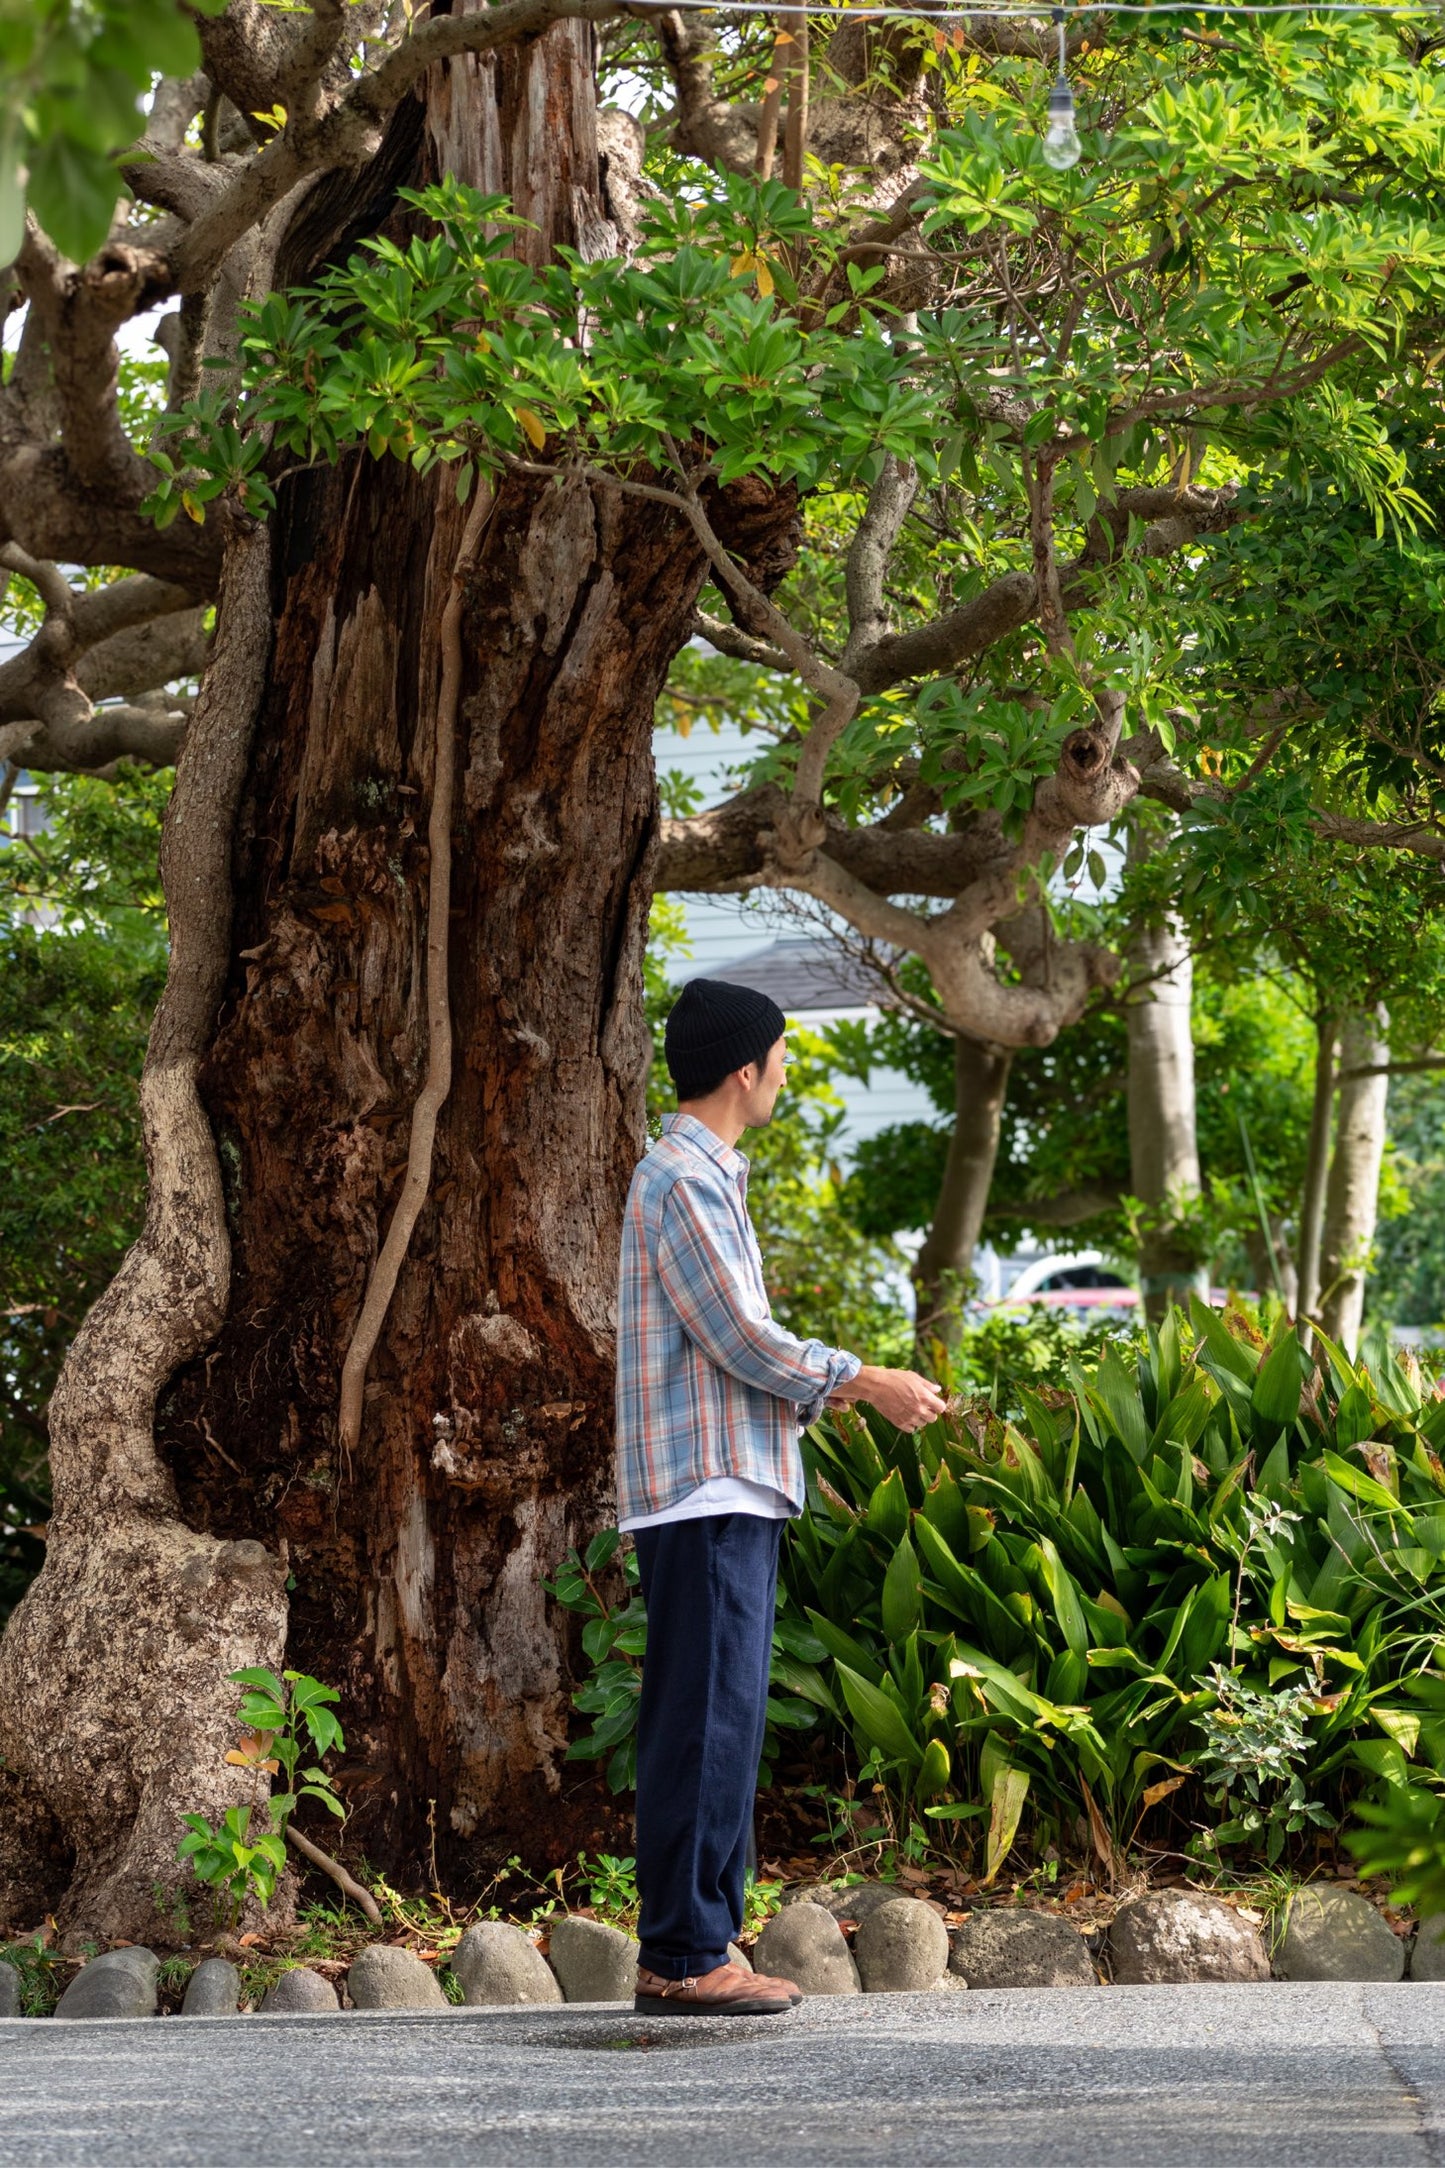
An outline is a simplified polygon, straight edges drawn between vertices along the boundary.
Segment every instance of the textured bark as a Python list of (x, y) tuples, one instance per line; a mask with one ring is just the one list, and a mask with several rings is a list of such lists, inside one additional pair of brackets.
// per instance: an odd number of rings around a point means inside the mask
[(961, 1322), (960, 1306), (981, 1234), (998, 1147), (1002, 1111), (1012, 1059), (1010, 1051), (984, 1047), (959, 1035), (955, 1040), (955, 1113), (937, 1207), (914, 1268), (917, 1297), (917, 1334), (921, 1347), (938, 1338), (948, 1345), (957, 1340)]
[(1386, 1133), (1388, 1074), (1351, 1074), (1389, 1061), (1384, 1010), (1354, 1012), (1346, 1018), (1341, 1035), (1341, 1077), (1334, 1149), (1329, 1172), (1321, 1250), (1320, 1324), (1352, 1357), (1357, 1349), (1362, 1321), (1366, 1279), (1377, 1218), (1379, 1180)]
[(425, 812), (439, 617), (460, 523), (454, 504), (437, 515), (433, 488), (369, 463), (359, 476), (306, 485), (281, 523), (276, 656), (239, 846), (240, 906), (231, 986), (204, 1082), (228, 1170), (237, 1262), (235, 1300), (215, 1347), (173, 1385), (162, 1427), (188, 1509), (202, 1525), (285, 1535), (295, 1576), (290, 1660), (341, 1687), (366, 1779), (352, 1794), (368, 1854), (411, 1863), (433, 1797), (443, 1830), (540, 1832), (544, 1786), (555, 1790), (570, 1687), (563, 1640), (539, 1581), (603, 1516), (610, 1475), (611, 1313), (621, 1198), (640, 1147), (648, 1046), (640, 1001), (652, 821), (651, 710), (704, 569), (682, 530), (650, 506), (577, 488), (502, 492), (467, 604), (450, 976), (457, 1065), (437, 1134), (433, 1180), (374, 1359), (356, 1461), (338, 1465), (335, 1420), (340, 1373), (367, 1273), (399, 1182), (424, 1061)]
[(246, 766), (269, 639), (265, 536), (253, 536), (238, 549), (223, 593), (217, 646), (167, 815), (161, 862), (173, 934), (167, 984), (155, 1017), (139, 1092), (151, 1182), (145, 1230), (76, 1338), (50, 1405), (54, 1506), (44, 1567), (16, 1609), (0, 1648), (0, 1755), (10, 1774), (0, 1802), (0, 1900), (21, 1908), (36, 1898), (36, 1834), (49, 1836), (42, 1859), (68, 1847), (77, 1863), (58, 1916), (68, 1934), (137, 1939), (169, 1931), (153, 1892), (175, 1886), (179, 1815), (257, 1799), (257, 1776), (224, 1764), (236, 1694), (225, 1675), (239, 1665), (279, 1661), (285, 1632), (284, 1561), (246, 1532), (201, 1532), (180, 1513), (175, 1485), (153, 1442), (153, 1408), (167, 1377), (208, 1342), (227, 1306), (231, 1260), (217, 1153), (195, 1084), (227, 963), (230, 917), (229, 838)]
[[(656, 813), (651, 741), (654, 699), (689, 626), (708, 564), (686, 523), (664, 508), (584, 483), (514, 482), (501, 490), (463, 606), (449, 985), (457, 1060), (437, 1134), (433, 1179), (372, 1363), (358, 1449), (345, 1465), (336, 1446), (340, 1368), (400, 1174), (425, 1061), (426, 839), (443, 606), (465, 515), (438, 481), (357, 453), (335, 472), (293, 477), (272, 522), (270, 592), (252, 600), (242, 651), (261, 693), (251, 766), (202, 788), (202, 714), (222, 718), (219, 652), (191, 730), (171, 818), (176, 992), (186, 1031), (159, 1021), (144, 1093), (155, 1150), (148, 1236), (83, 1330), (56, 1401), (57, 1521), (47, 1568), (20, 1608), (0, 1660), (0, 1745), (13, 1762), (7, 1820), (79, 1855), (63, 1918), (107, 1937), (163, 1936), (151, 1885), (175, 1886), (180, 1814), (242, 1797), (254, 1780), (224, 1766), (238, 1664), (285, 1661), (342, 1689), (352, 1842), (401, 1875), (426, 1861), (429, 1800), (442, 1838), (545, 1849), (569, 1711), (568, 1631), (539, 1586), (570, 1544), (591, 1534), (609, 1505), (613, 1298), (621, 1202), (642, 1143), (648, 1043), (641, 978)], [(589, 31), (570, 23), (521, 49), (434, 69), (370, 166), (313, 190), (278, 257), (278, 284), (299, 282), (395, 213), (395, 188), (446, 172), (512, 197), (539, 262), (557, 245), (611, 246), (595, 144)], [(745, 484), (709, 503), (718, 534), (766, 587), (789, 563), (798, 516), (794, 495)], [(186, 955), (187, 911), (206, 928), (205, 974)]]
[(1194, 1062), (1191, 1025), (1192, 961), (1181, 926), (1168, 920), (1158, 927), (1138, 927), (1128, 944), (1131, 974), (1138, 984), (1127, 1005), (1129, 1066), (1127, 1094), (1132, 1190), (1147, 1209), (1140, 1243), (1139, 1262), (1146, 1315), (1157, 1322), (1170, 1306), (1205, 1288), (1207, 1277), (1192, 1250), (1183, 1217), (1200, 1196), (1201, 1182), (1197, 1140)]

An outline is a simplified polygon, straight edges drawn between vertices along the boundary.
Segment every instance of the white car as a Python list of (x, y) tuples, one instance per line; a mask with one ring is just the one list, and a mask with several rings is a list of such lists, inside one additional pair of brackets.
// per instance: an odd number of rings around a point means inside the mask
[(999, 1300), (981, 1305), (986, 1315), (1032, 1302), (1077, 1313), (1126, 1313), (1139, 1305), (1140, 1293), (1099, 1250), (1043, 1256), (1026, 1267)]

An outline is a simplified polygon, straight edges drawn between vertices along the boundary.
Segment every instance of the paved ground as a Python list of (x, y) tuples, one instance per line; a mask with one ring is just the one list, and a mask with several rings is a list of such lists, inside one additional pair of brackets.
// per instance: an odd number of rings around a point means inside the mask
[(691, 2024), (636, 2019), (622, 2007), (207, 2020), (0, 2023), (0, 2162), (41, 2168), (324, 2168), (331, 2163), (467, 2163), (469, 2168), (714, 2168), (714, 2164), (999, 2164), (999, 2168), (1402, 2168), (1445, 2163), (1445, 1983), (1389, 1987), (1282, 1985), (989, 1992), (953, 1996), (844, 1998), (810, 2003), (792, 2018)]

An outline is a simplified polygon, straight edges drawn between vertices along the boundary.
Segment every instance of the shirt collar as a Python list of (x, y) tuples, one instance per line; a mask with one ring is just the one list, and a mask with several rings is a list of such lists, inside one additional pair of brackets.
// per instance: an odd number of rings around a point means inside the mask
[(702, 1152), (732, 1177), (746, 1176), (750, 1164), (747, 1156), (724, 1143), (705, 1123), (683, 1111), (664, 1115), (662, 1122), (663, 1134), (676, 1138)]

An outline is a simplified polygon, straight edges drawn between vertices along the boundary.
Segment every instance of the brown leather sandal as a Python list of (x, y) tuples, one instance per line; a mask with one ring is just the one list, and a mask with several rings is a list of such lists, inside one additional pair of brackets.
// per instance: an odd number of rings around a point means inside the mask
[(698, 1978), (668, 1979), (639, 1967), (634, 2005), (635, 2013), (658, 2017), (776, 2015), (788, 2013), (794, 2006), (786, 1983), (756, 1976), (729, 1962)]

